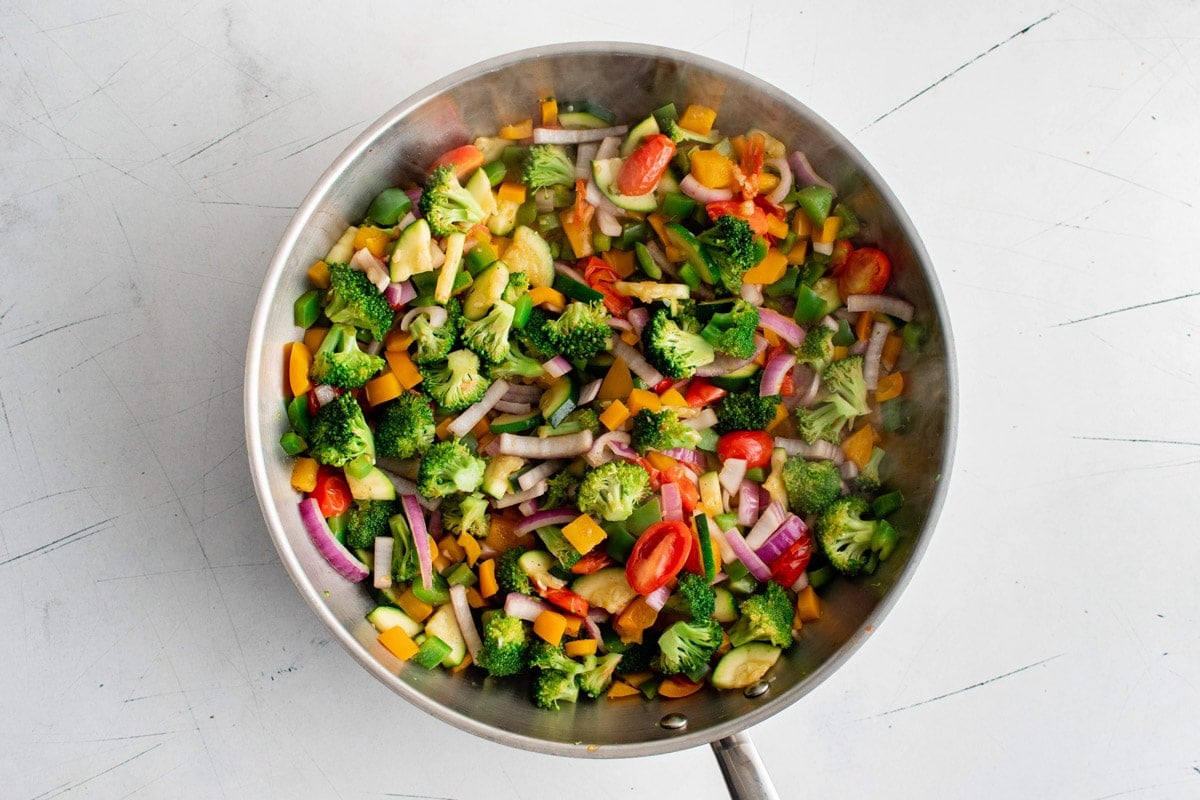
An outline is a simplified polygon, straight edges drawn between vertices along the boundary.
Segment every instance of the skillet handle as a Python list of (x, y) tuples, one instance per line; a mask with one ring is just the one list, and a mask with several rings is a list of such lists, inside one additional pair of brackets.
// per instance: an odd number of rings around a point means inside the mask
[(730, 793), (731, 800), (780, 800), (763, 763), (748, 734), (740, 732), (731, 736), (712, 742), (711, 746), (714, 752)]

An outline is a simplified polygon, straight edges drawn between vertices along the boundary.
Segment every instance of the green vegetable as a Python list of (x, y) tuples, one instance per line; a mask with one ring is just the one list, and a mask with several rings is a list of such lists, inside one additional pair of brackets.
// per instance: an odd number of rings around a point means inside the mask
[(389, 531), (389, 519), (396, 513), (396, 504), (392, 501), (360, 500), (355, 502), (347, 512), (346, 521), (346, 546), (355, 549), (364, 549), (372, 547), (376, 536), (386, 536)]
[(372, 460), (375, 456), (374, 436), (367, 424), (361, 408), (352, 395), (347, 392), (327, 403), (319, 409), (312, 423), (309, 444), (309, 455), (321, 463), (337, 467), (343, 466), (363, 454)]
[(689, 572), (681, 572), (675, 590), (667, 601), (666, 608), (685, 615), (694, 620), (705, 620), (713, 616), (716, 602), (714, 590), (704, 576)]
[(450, 439), (432, 445), (421, 460), (417, 478), (417, 490), (427, 498), (433, 499), (459, 492), (473, 492), (479, 487), (483, 480), (486, 463), (478, 457), (458, 439)]
[(841, 495), (842, 485), (840, 470), (832, 460), (807, 461), (802, 456), (790, 456), (785, 464), (782, 473), (782, 481), (787, 493), (789, 510), (799, 515), (817, 514)]
[(434, 443), (435, 425), (433, 411), (426, 397), (410, 392), (406, 392), (379, 407), (374, 435), (378, 455), (383, 457), (405, 459), (423, 454)]
[(467, 320), (462, 331), (462, 341), (465, 346), (486, 361), (494, 364), (504, 362), (510, 355), (509, 334), (512, 328), (514, 307), (502, 300), (497, 300), (488, 314), (477, 320)]
[(424, 380), (423, 387), (437, 403), (441, 410), (447, 413), (457, 413), (477, 402), (482, 398), (491, 382), (482, 372), (479, 357), (469, 350), (456, 350), (449, 354), (446, 361), (418, 365)]
[(490, 675), (498, 677), (516, 674), (525, 669), (529, 647), (529, 635), (522, 620), (506, 615), (501, 609), (489, 616), (483, 628), (482, 638), (482, 647), (479, 654), (479, 665), (488, 671)]
[(708, 323), (701, 331), (701, 336), (709, 342), (717, 350), (739, 359), (748, 359), (754, 356), (756, 349), (755, 334), (759, 319), (758, 308), (739, 298), (734, 303), (729, 311), (714, 314)]
[(823, 551), (833, 567), (843, 574), (851, 576), (861, 573), (872, 573), (880, 561), (885, 560), (895, 546), (897, 534), (887, 521), (862, 519), (869, 510), (869, 504), (862, 498), (855, 495), (834, 500), (818, 517), (815, 529)]
[(590, 697), (597, 698), (602, 694), (607, 691), (612, 682), (615, 673), (623, 657), (620, 653), (609, 652), (601, 656), (590, 655), (585, 658), (583, 669), (577, 680), (581, 691)]
[(443, 165), (434, 170), (425, 183), (419, 202), (420, 211), (435, 236), (442, 237), (458, 231), (465, 232), (485, 218), (485, 212), (475, 197), (460, 184), (451, 165)]
[(325, 315), (333, 323), (343, 323), (364, 331), (377, 340), (382, 340), (394, 322), (394, 313), (390, 306), (366, 274), (346, 264), (335, 263), (329, 265), (330, 275), (330, 287), (326, 294)]
[(729, 214), (724, 214), (717, 219), (713, 227), (701, 233), (697, 238), (704, 251), (715, 266), (722, 284), (728, 292), (735, 295), (740, 291), (744, 274), (765, 257), (767, 250), (766, 242), (760, 237), (756, 236), (747, 221)]
[(304, 293), (297, 298), (293, 307), (295, 324), (299, 327), (307, 329), (315, 323), (321, 314), (320, 291), (315, 289)]
[(485, 497), (478, 493), (463, 494), (456, 502), (452, 497), (441, 505), (443, 525), (446, 531), (457, 537), (465, 533), (479, 539), (485, 538), (488, 534), (490, 526), (490, 505)]
[(407, 214), (412, 210), (412, 201), (406, 192), (399, 188), (388, 188), (379, 193), (371, 203), (366, 213), (364, 224), (374, 224), (385, 228), (394, 226)]
[(314, 357), (310, 374), (314, 383), (322, 383), (343, 388), (357, 388), (362, 386), (383, 369), (386, 363), (382, 357), (367, 354), (359, 348), (355, 327), (344, 324), (334, 324), (326, 334)]
[(519, 547), (513, 547), (502, 552), (497, 561), (496, 570), (497, 583), (501, 590), (506, 593), (516, 592), (528, 595), (533, 594), (533, 587), (528, 575), (520, 565), (520, 558), (526, 551)]
[(658, 640), (659, 654), (653, 665), (662, 673), (668, 675), (684, 673), (691, 673), (704, 668), (721, 643), (723, 631), (720, 624), (710, 616), (700, 619), (675, 622), (665, 629)]
[(761, 398), (755, 390), (746, 392), (732, 392), (721, 399), (715, 409), (718, 420), (715, 428), (717, 432), (722, 434), (737, 431), (746, 431), (763, 430), (774, 420), (780, 397), (776, 395)]
[[(661, 308), (653, 313), (642, 331), (641, 338), (644, 357), (665, 377), (676, 379), (691, 377), (699, 367), (710, 363), (717, 357), (713, 346), (697, 333), (684, 329), (665, 309)], [(693, 321), (684, 318), (682, 322), (690, 327), (694, 327)]]
[(609, 315), (602, 301), (587, 303), (575, 301), (567, 305), (560, 317), (546, 322), (546, 336), (553, 353), (561, 354), (571, 361), (585, 362), (600, 352), (609, 349), (613, 333), (607, 322)]
[(631, 436), (631, 446), (640, 453), (644, 455), (650, 450), (666, 451), (676, 447), (687, 448), (695, 448), (700, 440), (699, 433), (681, 422), (675, 410), (665, 406), (660, 412), (642, 408), (633, 418), (633, 426)]
[(650, 492), (649, 474), (639, 465), (623, 461), (613, 461), (589, 471), (584, 477), (578, 489), (577, 504), (580, 511), (610, 521), (623, 521), (633, 513), (634, 506), (643, 500)]
[(792, 627), (794, 620), (794, 607), (785, 589), (773, 581), (767, 581), (764, 590), (745, 599), (739, 605), (740, 617), (728, 631), (729, 638), (734, 647), (740, 646), (752, 641), (764, 641), (779, 647), (788, 647), (793, 642)]
[(851, 356), (831, 363), (822, 374), (823, 389), (817, 403), (811, 408), (797, 407), (795, 414), (800, 435), (809, 445), (821, 439), (836, 443), (840, 440), (842, 430), (857, 417), (869, 413), (865, 382), (862, 370), (863, 356)]

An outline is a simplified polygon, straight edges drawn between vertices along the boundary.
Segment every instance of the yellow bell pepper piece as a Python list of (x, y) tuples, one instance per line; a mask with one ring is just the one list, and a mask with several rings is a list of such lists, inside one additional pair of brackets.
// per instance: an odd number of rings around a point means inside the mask
[(720, 189), (729, 187), (733, 179), (733, 162), (722, 154), (714, 150), (697, 150), (690, 155), (690, 171), (693, 177), (704, 186), (713, 189)]
[[(808, 239), (804, 238), (798, 238), (792, 249), (788, 252), (786, 260), (788, 265), (799, 265), (805, 263), (807, 256)], [(803, 216), (802, 213), (796, 216)]]
[(528, 118), (520, 122), (509, 125), (502, 126), (499, 130), (498, 137), (502, 139), (517, 141), (532, 136), (533, 126), (532, 118)]
[(489, 598), (495, 595), (499, 591), (498, 582), (496, 576), (496, 562), (494, 558), (489, 558), (479, 564), (478, 571), (478, 584), (480, 595), (484, 598)]
[(580, 553), (587, 553), (607, 538), (607, 533), (590, 515), (582, 514), (562, 528), (562, 534), (575, 548)]
[(380, 643), (396, 657), (402, 661), (408, 661), (419, 651), (419, 647), (407, 633), (399, 625), (385, 630), (378, 638)]
[(559, 310), (565, 309), (566, 301), (565, 296), (560, 292), (549, 287), (536, 287), (529, 290), (529, 294), (531, 301), (534, 306), (545, 306)]
[(799, 620), (803, 622), (809, 622), (818, 620), (820, 616), (820, 602), (818, 596), (815, 591), (811, 586), (807, 586), (798, 593), (796, 605), (796, 615)]
[(396, 351), (407, 350), (412, 343), (414, 338), (410, 332), (402, 331), (397, 328), (391, 331), (386, 335), (384, 347), (385, 351)]
[(304, 334), (303, 341), (304, 345), (311, 353), (315, 353), (319, 348), (328, 332), (329, 328), (313, 327), (306, 330)]
[(786, 271), (788, 260), (781, 252), (772, 247), (767, 253), (763, 260), (746, 272), (743, 277), (743, 281), (756, 284), (769, 285), (781, 279)]
[(577, 217), (573, 206), (562, 211), (558, 214), (563, 232), (570, 244), (572, 250), (579, 259), (594, 254), (594, 248), (590, 224)]
[(303, 342), (290, 342), (285, 345), (285, 359), (288, 389), (290, 389), (292, 396), (298, 396), (307, 392), (312, 386), (309, 376), (313, 361), (312, 354)]
[(354, 250), (366, 249), (377, 258), (383, 258), (390, 240), (388, 231), (371, 226), (364, 226), (359, 228), (355, 234), (353, 245)]
[(565, 654), (569, 657), (573, 658), (582, 656), (593, 655), (597, 652), (598, 644), (595, 639), (587, 638), (589, 639), (578, 639), (567, 642), (564, 648)]
[(877, 402), (884, 402), (898, 397), (902, 394), (904, 386), (903, 374), (900, 372), (894, 372), (884, 376), (879, 379), (875, 393), (875, 398)]
[(549, 97), (541, 101), (540, 108), (543, 126), (554, 126), (558, 124), (558, 105), (555, 97)]
[(411, 389), (420, 383), (424, 379), (406, 349), (391, 351), (385, 350), (384, 356), (392, 372), (399, 383), (404, 389)]
[(766, 215), (767, 225), (767, 233), (779, 239), (784, 238), (788, 232), (788, 226), (785, 219), (771, 214)]
[(651, 391), (636, 388), (631, 390), (629, 397), (629, 402), (628, 406), (631, 414), (635, 414), (642, 409), (647, 409), (658, 412), (662, 410), (662, 404), (658, 395)]
[(853, 461), (861, 469), (868, 463), (874, 446), (878, 438), (874, 428), (869, 424), (865, 424), (841, 443), (841, 449), (848, 460)]
[(474, 568), (482, 552), (481, 547), (477, 539), (469, 533), (463, 533), (457, 538), (457, 543), (464, 553), (466, 562), (470, 567)]
[(497, 192), (497, 200), (500, 202), (509, 202), (519, 204), (524, 203), (526, 198), (526, 188), (524, 184), (505, 181), (500, 186)]
[(836, 238), (842, 220), (836, 216), (830, 215), (825, 221), (820, 231), (814, 231), (813, 236), (813, 241), (817, 243), (827, 244), (833, 242)]
[(675, 389), (671, 388), (664, 392), (660, 397), (660, 401), (663, 406), (679, 408), (687, 408), (688, 404), (684, 397)]
[(716, 110), (706, 106), (695, 104), (689, 104), (679, 119), (678, 125), (686, 130), (707, 136), (711, 131), (717, 115)]
[(330, 285), (330, 273), (328, 265), (324, 260), (318, 260), (308, 269), (307, 274), (309, 281), (317, 288), (324, 289), (328, 289)]
[(599, 420), (610, 431), (616, 430), (621, 427), (624, 423), (631, 415), (627, 406), (619, 400), (614, 400), (603, 413), (599, 415)]
[(606, 693), (606, 698), (610, 700), (622, 699), (632, 697), (640, 697), (641, 693), (638, 688), (623, 681), (614, 681), (610, 686)]
[(632, 375), (625, 361), (619, 357), (614, 360), (601, 385), (597, 395), (597, 400), (616, 400), (628, 397), (633, 388)]
[(660, 471), (668, 471), (678, 463), (675, 460), (659, 451), (651, 450), (646, 457), (650, 464)]
[(397, 398), (405, 391), (394, 371), (386, 371), (370, 381), (365, 385), (366, 399), (372, 407)]
[(635, 270), (633, 251), (610, 249), (602, 254), (602, 259), (622, 278), (628, 278)]
[(291, 478), (291, 484), (294, 489), (301, 492), (310, 492), (315, 489), (319, 465), (316, 460), (308, 457), (298, 457), (294, 463)]
[(555, 611), (547, 610), (540, 613), (533, 623), (533, 632), (551, 645), (558, 645), (561, 641), (566, 628), (566, 621), (565, 616)]

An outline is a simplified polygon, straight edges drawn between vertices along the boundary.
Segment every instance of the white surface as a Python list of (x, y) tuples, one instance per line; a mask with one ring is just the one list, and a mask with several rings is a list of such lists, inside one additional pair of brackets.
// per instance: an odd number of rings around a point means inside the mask
[(551, 12), (549, 3), (490, 4), (485, 14), (458, 3), (25, 2), (0, 2), (0, 580), (0, 793), (9, 798), (539, 797), (725, 797), (708, 749), (634, 761), (581, 761), (541, 757), (476, 740), (405, 705), (368, 677), (327, 637), (280, 568), (252, 494), (243, 442), (240, 394), (243, 354), (252, 304), (277, 238), (312, 181), (364, 125), (402, 98), (448, 72), (502, 52), (566, 39), (648, 40), (722, 59), (781, 86), (839, 127), (869, 157), (906, 205), (938, 268), (956, 334), (961, 386), (961, 432), (952, 489), (936, 536), (909, 589), (875, 637), (827, 683), (752, 733), (783, 797), (1200, 797), (1200, 683), (1195, 486), (1200, 473), (1200, 425), (1197, 421), (1200, 218), (1200, 7), (1193, 2), (1059, 2), (870, 4), (838, 3), (598, 4)]

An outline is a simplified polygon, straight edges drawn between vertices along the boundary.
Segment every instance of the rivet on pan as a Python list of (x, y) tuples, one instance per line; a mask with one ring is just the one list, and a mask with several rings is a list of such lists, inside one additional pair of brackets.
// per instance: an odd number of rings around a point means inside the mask
[(669, 730), (682, 730), (687, 727), (688, 721), (685, 715), (677, 713), (672, 713), (664, 716), (659, 722), (660, 727)]
[(760, 681), (747, 687), (744, 691), (744, 696), (751, 699), (759, 697), (765, 694), (770, 688), (769, 683), (765, 681)]

